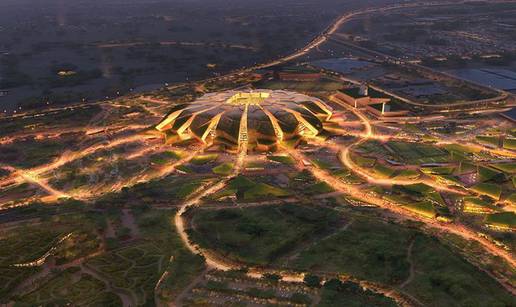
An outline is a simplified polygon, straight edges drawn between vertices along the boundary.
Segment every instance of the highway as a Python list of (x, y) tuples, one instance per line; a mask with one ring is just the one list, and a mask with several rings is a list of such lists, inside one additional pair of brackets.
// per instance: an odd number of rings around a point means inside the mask
[[(511, 97), (511, 94), (507, 92), (487, 87), (481, 84), (475, 83), (469, 80), (463, 79), (457, 76), (453, 75), (424, 66), (417, 64), (409, 63), (402, 60), (380, 52), (372, 50), (335, 38), (331, 38), (332, 41), (366, 52), (374, 54), (376, 58), (380, 58), (388, 62), (402, 63), (401, 65), (427, 71), (435, 75), (444, 76), (450, 79), (459, 80), (462, 82), (472, 84), (476, 86), (500, 94), (495, 97), (477, 100), (465, 101), (442, 104), (422, 103), (416, 102), (383, 89), (372, 84), (369, 84), (369, 87), (375, 90), (396, 98), (408, 104), (415, 106), (435, 109), (439, 110), (458, 109), (470, 106), (487, 105), (494, 103), (500, 103)], [(346, 80), (355, 84), (361, 83), (357, 80), (346, 78)]]

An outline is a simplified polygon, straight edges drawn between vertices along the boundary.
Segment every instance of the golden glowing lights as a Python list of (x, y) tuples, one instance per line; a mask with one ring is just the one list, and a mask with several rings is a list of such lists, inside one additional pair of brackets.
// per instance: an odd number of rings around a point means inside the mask
[[(311, 138), (317, 136), (324, 128), (324, 123), (330, 119), (333, 113), (330, 107), (318, 99), (294, 92), (266, 90), (255, 90), (251, 91), (230, 91), (207, 94), (190, 104), (179, 105), (174, 107), (170, 112), (155, 128), (165, 134), (169, 143), (194, 138), (208, 145), (218, 145), (229, 151), (238, 152), (242, 138), (245, 138), (249, 149), (257, 151), (274, 151), (282, 141), (291, 141), (295, 144), (304, 138)], [(244, 119), (247, 128), (245, 136), (240, 135), (240, 128)], [(241, 115), (246, 112), (246, 117)]]
[(234, 105), (258, 105), (262, 102), (269, 98), (271, 94), (267, 92), (241, 92), (234, 95), (227, 100), (226, 103)]

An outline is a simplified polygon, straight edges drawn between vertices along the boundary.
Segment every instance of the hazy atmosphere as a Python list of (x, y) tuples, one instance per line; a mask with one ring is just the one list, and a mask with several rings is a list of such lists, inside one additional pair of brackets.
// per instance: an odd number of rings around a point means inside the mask
[(0, 0), (0, 306), (168, 306), (203, 307), (212, 306), (367, 307), (421, 306), (516, 307), (516, 0), (182, 0)]
[[(165, 84), (205, 78), (277, 57), (302, 46), (323, 29), (345, 9), (365, 5), (364, 1), (305, 0), (301, 1), (233, 1), (227, 0), (201, 1), (137, 1), (113, 0), (91, 1), (69, 0), (16, 1), (6, 0), (0, 3), (0, 89), (9, 89), (9, 99), (0, 99), (0, 105), (10, 112), (19, 107), (41, 106), (47, 103), (65, 103), (69, 101), (93, 100), (105, 97), (112, 97), (135, 90), (139, 91), (159, 88)], [(73, 76), (65, 78), (58, 72), (73, 72)]]

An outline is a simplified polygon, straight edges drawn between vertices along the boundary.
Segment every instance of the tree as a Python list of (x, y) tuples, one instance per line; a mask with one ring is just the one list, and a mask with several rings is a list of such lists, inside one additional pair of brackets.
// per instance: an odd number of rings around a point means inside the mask
[(263, 275), (263, 279), (276, 283), (277, 282), (281, 279), (281, 276), (277, 274), (271, 273), (266, 273)]
[(327, 289), (335, 291), (341, 291), (343, 287), (343, 286), (342, 282), (338, 279), (330, 279), (330, 280), (324, 283), (324, 288)]
[(304, 283), (309, 287), (313, 288), (317, 288), (321, 286), (321, 279), (319, 276), (311, 274), (306, 274), (304, 278)]

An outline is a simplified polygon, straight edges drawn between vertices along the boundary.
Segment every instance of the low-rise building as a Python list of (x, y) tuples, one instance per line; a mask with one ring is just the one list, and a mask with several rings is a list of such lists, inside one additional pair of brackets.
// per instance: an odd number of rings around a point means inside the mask
[(366, 85), (361, 86), (338, 91), (335, 97), (349, 105), (356, 108), (365, 108), (370, 113), (378, 117), (395, 117), (406, 116), (409, 112), (408, 110), (403, 108), (398, 100), (389, 96), (388, 95), (370, 88)]
[(337, 98), (353, 107), (358, 108), (363, 107), (370, 103), (371, 103), (371, 98), (368, 94), (368, 87), (357, 87), (355, 88), (351, 88), (337, 91), (336, 98)]
[(406, 116), (409, 112), (409, 111), (401, 107), (398, 103), (389, 101), (388, 102), (374, 103), (370, 104), (366, 106), (367, 111), (368, 111), (377, 117), (395, 117)]

